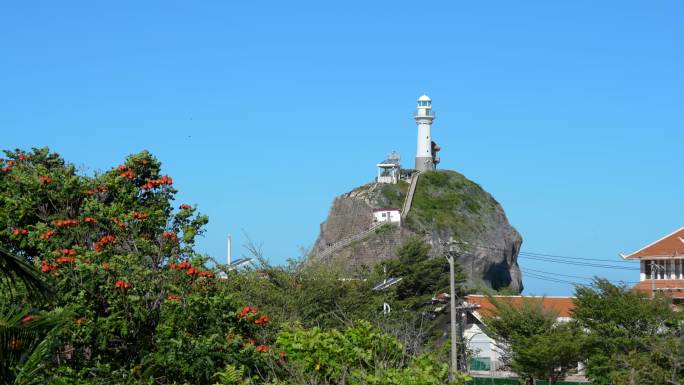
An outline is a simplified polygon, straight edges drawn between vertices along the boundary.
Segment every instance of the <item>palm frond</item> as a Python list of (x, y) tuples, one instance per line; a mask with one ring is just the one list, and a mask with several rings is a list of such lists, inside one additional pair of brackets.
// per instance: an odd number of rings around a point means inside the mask
[(16, 380), (29, 381), (36, 372), (45, 361), (44, 359), (49, 352), (52, 339), (47, 337), (65, 323), (65, 318), (58, 315), (53, 316), (34, 314), (34, 311), (26, 307), (14, 306), (0, 306), (0, 383), (11, 383)]
[(51, 296), (52, 292), (48, 285), (42, 280), (35, 268), (22, 258), (12, 253), (3, 247), (0, 247), (0, 276), (4, 276), (5, 279), (0, 280), (6, 285), (11, 292), (15, 291), (19, 282), (26, 288), (28, 296), (46, 298)]

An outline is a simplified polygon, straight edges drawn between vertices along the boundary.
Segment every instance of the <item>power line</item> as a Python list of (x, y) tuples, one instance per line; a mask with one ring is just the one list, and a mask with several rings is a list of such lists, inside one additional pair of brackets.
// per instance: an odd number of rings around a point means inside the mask
[[(565, 256), (554, 254), (525, 251), (519, 251), (519, 255), (533, 258), (553, 260), (559, 260), (563, 262), (575, 260), (585, 261), (600, 262), (605, 266), (610, 263), (632, 263), (639, 262), (635, 260), (611, 259), (601, 259), (597, 258), (575, 257)], [(476, 245), (465, 242), (458, 241), (454, 241), (451, 243), (455, 243), (473, 247), (493, 250), (498, 251), (511, 251), (508, 249), (497, 247), (481, 245)], [(638, 268), (626, 268), (629, 269), (633, 269), (638, 270)], [(598, 266), (590, 266), (594, 268)]]
[(543, 274), (549, 274), (552, 276), (560, 276), (570, 278), (584, 279), (589, 280), (593, 280), (593, 278), (578, 276), (572, 275), (568, 275), (544, 271), (528, 268), (523, 269), (526, 270), (523, 272), (528, 272), (530, 271), (534, 273)]
[[(569, 278), (573, 278), (593, 281), (595, 277), (588, 277), (562, 274), (553, 272), (549, 272), (530, 268), (525, 268), (523, 272), (527, 274), (527, 272), (534, 272), (530, 274), (540, 274), (538, 275), (546, 274), (550, 275), (549, 279), (555, 276), (560, 276)], [(636, 281), (622, 281), (618, 280), (617, 282), (634, 284), (639, 283)]]
[(535, 260), (547, 262), (557, 263), (578, 266), (591, 267), (598, 268), (637, 271), (641, 269), (637, 267), (621, 266), (616, 266), (605, 264), (592, 263), (586, 262), (567, 260), (555, 259), (546, 257), (542, 257), (531, 255), (521, 253), (520, 257)]
[(561, 279), (551, 278), (545, 276), (523, 271), (524, 274), (529, 277), (556, 283), (562, 283), (569, 284), (575, 286), (586, 286), (586, 284), (573, 281), (565, 280)]
[(629, 263), (640, 262), (637, 260), (631, 260), (617, 259), (613, 260), (593, 258), (575, 257), (569, 257), (557, 255), (543, 253), (529, 252), (525, 251), (521, 251), (521, 253), (542, 257), (558, 258), (563, 259), (571, 259), (582, 260), (602, 262), (615, 263)]

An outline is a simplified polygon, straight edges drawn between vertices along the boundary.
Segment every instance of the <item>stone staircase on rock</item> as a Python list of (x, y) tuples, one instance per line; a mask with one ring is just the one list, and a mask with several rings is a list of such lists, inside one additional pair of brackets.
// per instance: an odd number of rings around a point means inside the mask
[(371, 225), (368, 229), (344, 239), (338, 241), (330, 245), (323, 250), (321, 252), (317, 253), (317, 257), (322, 258), (329, 256), (333, 253), (349, 245), (355, 241), (360, 240), (380, 227), (384, 225), (392, 225), (387, 222), (376, 222)]
[(410, 184), (404, 203), (403, 207), (401, 211), (401, 216), (402, 222), (406, 218), (410, 210), (412, 203), (413, 197), (415, 193), (416, 188), (420, 172), (421, 171), (417, 171), (412, 174)]

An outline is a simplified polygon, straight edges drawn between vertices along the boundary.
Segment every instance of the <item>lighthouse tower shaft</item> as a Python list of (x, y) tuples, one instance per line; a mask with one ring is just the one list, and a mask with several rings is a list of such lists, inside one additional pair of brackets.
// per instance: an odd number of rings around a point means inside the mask
[(425, 171), (435, 169), (436, 160), (434, 152), (434, 145), (432, 140), (431, 129), (432, 123), (435, 118), (435, 114), (432, 110), (431, 99), (425, 95), (419, 98), (416, 112), (414, 116), (418, 127), (417, 146), (415, 165), (415, 169), (419, 171)]

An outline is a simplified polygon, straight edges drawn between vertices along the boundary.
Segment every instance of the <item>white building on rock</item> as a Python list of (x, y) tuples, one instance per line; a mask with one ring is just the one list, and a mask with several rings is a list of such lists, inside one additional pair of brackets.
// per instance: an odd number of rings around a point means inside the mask
[(381, 208), (373, 210), (374, 222), (378, 223), (382, 222), (393, 223), (401, 223), (401, 210), (397, 208)]
[(377, 180), (376, 178), (377, 183), (382, 183), (395, 184), (399, 182), (400, 176), (400, 157), (398, 153), (393, 150), (383, 161), (377, 164), (378, 172)]

